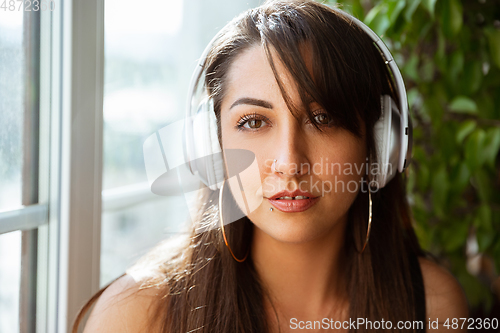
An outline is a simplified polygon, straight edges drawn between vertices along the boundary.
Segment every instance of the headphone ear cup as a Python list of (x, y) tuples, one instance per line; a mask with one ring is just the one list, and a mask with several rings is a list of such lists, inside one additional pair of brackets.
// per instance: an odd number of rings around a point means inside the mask
[(399, 158), (400, 148), (400, 116), (399, 111), (395, 102), (388, 94), (381, 96), (381, 116), (374, 126), (374, 135), (377, 158), (374, 165), (370, 165), (370, 181), (377, 183), (378, 188), (382, 188), (396, 175)]
[(210, 98), (199, 105), (198, 111), (193, 120), (193, 143), (194, 154), (192, 162), (192, 172), (197, 173), (202, 182), (212, 190), (217, 190), (221, 185), (224, 179), (224, 170), (222, 152), (218, 137), (217, 122), (213, 107), (213, 100)]

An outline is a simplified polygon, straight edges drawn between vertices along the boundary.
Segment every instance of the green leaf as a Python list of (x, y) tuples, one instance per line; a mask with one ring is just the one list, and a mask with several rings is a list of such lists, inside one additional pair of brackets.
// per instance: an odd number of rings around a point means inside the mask
[(433, 25), (433, 22), (431, 21), (427, 21), (426, 23), (421, 25), (422, 27), (420, 30), (419, 35), (418, 35), (420, 40), (421, 39), (423, 40), (427, 35), (431, 29)]
[(453, 192), (457, 192), (460, 194), (470, 182), (470, 178), (471, 174), (466, 164), (467, 163), (461, 162), (455, 168), (453, 176), (453, 187), (455, 191)]
[(421, 71), (420, 69), (421, 76), (421, 80), (424, 82), (429, 82), (433, 81), (435, 70), (434, 62), (426, 57), (423, 57), (422, 60)]
[(500, 272), (500, 241), (497, 241), (494, 250), (494, 256), (492, 256), (496, 259), (495, 261), (496, 267), (496, 271), (499, 272)]
[(365, 24), (370, 25), (377, 15), (385, 14), (385, 13), (387, 9), (385, 5), (386, 4), (380, 3), (376, 5), (366, 14), (364, 21)]
[(485, 132), (481, 129), (476, 129), (468, 138), (465, 145), (465, 156), (466, 162), (470, 170), (473, 171), (480, 167), (484, 162), (482, 159), (483, 155), (481, 151), (483, 149), (485, 137)]
[(435, 54), (435, 58), (437, 67), (443, 72), (447, 72), (446, 64), (447, 66), (447, 56), (445, 51), (446, 47), (446, 39), (442, 31), (442, 29), (437, 30), (438, 43), (438, 47)]
[(387, 13), (389, 20), (390, 24), (393, 25), (396, 20), (401, 12), (404, 8), (406, 4), (406, 0), (391, 0), (393, 1), (389, 1), (388, 6)]
[(462, 272), (460, 272), (457, 276), (461, 285), (462, 285), (466, 293), (468, 301), (470, 302), (471, 307), (476, 307), (479, 305), (483, 306), (488, 297), (491, 293), (477, 278), (471, 275), (463, 268)]
[(439, 130), (438, 143), (440, 148), (441, 154), (441, 158), (449, 162), (453, 155), (456, 151), (455, 138), (455, 134), (452, 126), (444, 126)]
[(352, 13), (355, 17), (360, 18), (364, 17), (364, 10), (359, 0), (356, 0), (354, 4), (352, 6)]
[(492, 219), (491, 208), (489, 204), (484, 203), (479, 207), (478, 212), (478, 216), (481, 220), (481, 227), (492, 233), (494, 230), (493, 231), (493, 226), (491, 223)]
[(408, 105), (409, 103), (410, 109), (417, 107), (418, 107), (421, 102), (421, 96), (417, 88), (411, 88), (407, 93)]
[(477, 210), (476, 215), (476, 221), (475, 219), (474, 224), (477, 228), (481, 228), (492, 233), (493, 233), (492, 220), (492, 214), (491, 207), (487, 204), (483, 203)]
[(412, 0), (406, 7), (405, 13), (404, 16), (406, 21), (411, 22), (412, 17), (415, 11), (419, 5), (421, 1), (422, 0)]
[(458, 113), (463, 113), (474, 114), (478, 111), (476, 103), (471, 99), (465, 96), (456, 96), (451, 102), (449, 108), (452, 111)]
[[(432, 231), (430, 229), (429, 225), (426, 223), (417, 221), (417, 223), (415, 223), (415, 232), (419, 240), (419, 242), (424, 249), (428, 249), (431, 244), (431, 235)], [(422, 202), (422, 198), (418, 195), (415, 199), (416, 202)]]
[(458, 50), (454, 52), (453, 53), (449, 61), (447, 75), (449, 80), (452, 85), (455, 85), (460, 82), (458, 79), (459, 74), (462, 72), (464, 65), (464, 53), (462, 50)]
[(418, 58), (419, 57), (414, 54), (413, 54), (403, 67), (403, 71), (405, 74), (405, 76), (407, 76), (413, 80), (415, 81), (419, 81), (419, 77), (417, 69), (418, 62)]
[[(476, 98), (478, 109), (478, 116), (482, 117), (483, 118), (494, 118), (495, 114), (495, 107), (496, 109), (495, 103), (493, 98), (495, 97), (494, 93), (487, 93), (486, 91), (482, 91), (480, 95)], [(500, 88), (499, 91), (500, 93)]]
[(450, 20), (450, 27), (453, 35), (456, 35), (460, 30), (462, 26), (463, 22), (463, 11), (461, 3), (459, 0), (450, 0), (450, 7), (449, 7), (451, 19)]
[(485, 31), (488, 41), (490, 53), (491, 62), (497, 66), (499, 69), (500, 67), (500, 30), (496, 29), (490, 29)]
[(430, 172), (429, 169), (426, 164), (421, 164), (419, 167), (417, 177), (417, 185), (420, 191), (425, 191), (428, 185), (430, 176)]
[(493, 191), (490, 178), (487, 172), (483, 169), (479, 169), (477, 170), (476, 170), (472, 179), (473, 179), (473, 184), (477, 190), (479, 197), (482, 202), (489, 202), (492, 194), (491, 192)]
[[(442, 121), (443, 112), (444, 110), (438, 98), (433, 96), (431, 97), (427, 97), (424, 102), (423, 105), (422, 110), (428, 114), (434, 127), (434, 128), (438, 128), (440, 125)], [(432, 85), (434, 89), (437, 89), (436, 85)], [(436, 93), (435, 90), (434, 93)]]
[(493, 234), (490, 230), (485, 230), (481, 228), (477, 230), (476, 231), (476, 236), (479, 247), (479, 252), (486, 252), (486, 251), (492, 244), (495, 236), (494, 232)]
[(368, 25), (377, 35), (382, 36), (390, 26), (390, 22), (387, 13), (387, 7), (385, 3), (381, 2), (372, 8), (368, 13), (365, 18), (364, 23)]
[(444, 214), (447, 197), (449, 185), (448, 176), (445, 165), (443, 162), (438, 168), (432, 175), (432, 181), (433, 201), (436, 213), (440, 217), (444, 217)]
[(478, 61), (469, 61), (465, 63), (464, 70), (464, 74), (462, 82), (464, 91), (468, 94), (472, 94), (478, 90), (480, 86), (482, 81), (483, 75), (481, 67), (481, 63)]
[(453, 227), (443, 228), (442, 233), (443, 231), (443, 240), (446, 251), (451, 252), (461, 248), (465, 246), (466, 241), (468, 234), (469, 227), (467, 221), (461, 220), (457, 220), (453, 225)]
[(491, 101), (492, 109), (491, 107), (492, 113), (491, 112), (493, 120), (494, 119), (500, 119), (500, 85), (498, 85), (494, 90), (493, 95), (489, 100)]
[(455, 36), (460, 30), (462, 26), (463, 20), (462, 6), (459, 0), (441, 0), (443, 3), (442, 11), (441, 16), (442, 14), (443, 29), (446, 36), (450, 38)]
[(435, 8), (436, 0), (422, 0), (422, 4), (426, 10), (430, 13), (431, 17), (434, 18)]
[(487, 131), (486, 135), (484, 151), (486, 163), (493, 169), (495, 165), (496, 156), (498, 155), (500, 147), (500, 128), (491, 128)]
[(467, 120), (460, 124), (458, 129), (456, 133), (456, 143), (461, 144), (466, 137), (476, 128), (476, 122), (472, 120)]
[(476, 50), (477, 49), (471, 49), (471, 43), (475, 43), (470, 39), (473, 39), (471, 29), (471, 25), (462, 25), (459, 35), (455, 38), (457, 38), (457, 42), (460, 48), (461, 49), (467, 54), (473, 55)]

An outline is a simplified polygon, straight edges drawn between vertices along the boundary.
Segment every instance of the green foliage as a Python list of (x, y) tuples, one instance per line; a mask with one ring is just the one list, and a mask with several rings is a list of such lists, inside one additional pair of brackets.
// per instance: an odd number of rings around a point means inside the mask
[(423, 247), (442, 259), (461, 282), (472, 306), (482, 305), (488, 307), (492, 300), (490, 285), (467, 271), (466, 242), (468, 238), (476, 241), (479, 252), (494, 261), (497, 275), (500, 271), (500, 38), (500, 6), (494, 1), (438, 0), (347, 0), (342, 2), (342, 8), (363, 20), (389, 45), (405, 80), (414, 127), (414, 148), (413, 159), (408, 178), (408, 189), (416, 225), (416, 231)]

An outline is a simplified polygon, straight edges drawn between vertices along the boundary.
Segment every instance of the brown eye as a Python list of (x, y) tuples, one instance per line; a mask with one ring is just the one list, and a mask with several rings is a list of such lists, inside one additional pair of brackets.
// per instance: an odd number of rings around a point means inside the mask
[(324, 113), (321, 113), (314, 116), (314, 120), (320, 125), (328, 125), (329, 123), (329, 118), (328, 114)]
[(265, 127), (266, 125), (270, 124), (269, 119), (261, 115), (254, 113), (252, 114), (248, 114), (241, 117), (237, 124), (237, 128), (243, 130), (251, 130), (256, 131), (261, 129)]
[(245, 127), (253, 129), (257, 129), (261, 127), (262, 127), (263, 123), (264, 122), (260, 119), (252, 119), (247, 122)]

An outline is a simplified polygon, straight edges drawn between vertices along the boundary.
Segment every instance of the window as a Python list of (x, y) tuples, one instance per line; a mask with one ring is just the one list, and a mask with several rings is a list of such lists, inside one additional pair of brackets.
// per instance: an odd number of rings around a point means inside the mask
[(20, 230), (0, 235), (0, 332), (19, 332), (19, 300), (20, 282), (21, 260), (21, 233)]
[(0, 134), (0, 211), (21, 206), (21, 193), (22, 155), (23, 111), (24, 66), (23, 33), (23, 17), (22, 12), (8, 12), (0, 11), (0, 117), (2, 124)]
[[(98, 249), (100, 233), (92, 232), (100, 229), (100, 159), (102, 143), (100, 138), (102, 109), (102, 64), (98, 57), (104, 53), (102, 43), (103, 1), (91, 0), (84, 2), (52, 2), (50, 7), (40, 4), (39, 9), (24, 10), (22, 1), (16, 2), (16, 9), (11, 9), (10, 3), (0, 9), (0, 332), (66, 332), (82, 302), (98, 289), (98, 256), (92, 256)], [(94, 21), (95, 30), (86, 28)], [(81, 100), (94, 104), (89, 107)], [(85, 20), (77, 19), (80, 14)]]
[(1, 121), (0, 140), (0, 331), (5, 332), (31, 331), (35, 328), (37, 257), (38, 226), (47, 222), (45, 216), (46, 208), (38, 204), (39, 195), (38, 190), (39, 115), (38, 91), (39, 87), (39, 14), (12, 10), (1, 10), (0, 15), (0, 117)]

